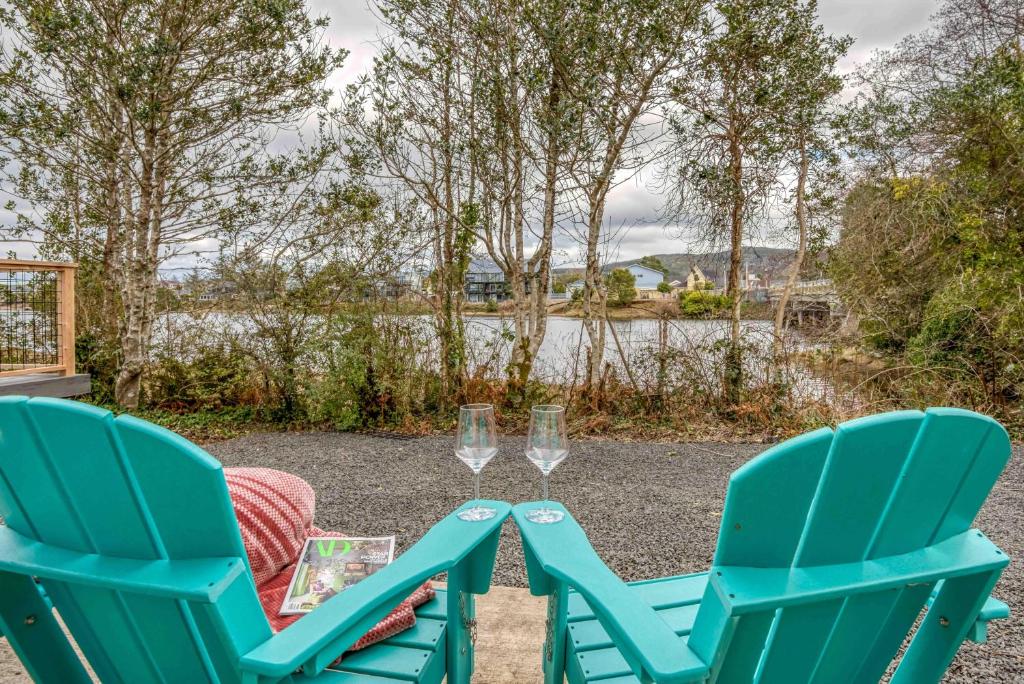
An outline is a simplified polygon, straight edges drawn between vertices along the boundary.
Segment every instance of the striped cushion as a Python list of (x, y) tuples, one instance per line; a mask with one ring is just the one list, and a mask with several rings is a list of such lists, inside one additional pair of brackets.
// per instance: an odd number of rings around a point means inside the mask
[[(315, 494), (311, 486), (299, 477), (269, 468), (224, 468), (224, 474), (262, 607), (273, 630), (279, 631), (304, 616), (300, 615), (282, 616), (278, 614), (305, 541), (309, 536), (346, 536), (338, 532), (326, 532), (314, 526)], [(426, 582), (356, 643), (351, 650), (363, 648), (412, 627), (415, 623), (414, 608), (432, 599), (435, 594), (430, 582)]]

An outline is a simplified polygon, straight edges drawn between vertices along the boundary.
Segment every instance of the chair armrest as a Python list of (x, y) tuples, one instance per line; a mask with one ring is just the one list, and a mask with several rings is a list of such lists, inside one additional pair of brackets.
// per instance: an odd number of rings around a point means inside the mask
[(78, 552), (42, 543), (24, 536), (6, 526), (0, 526), (0, 571), (99, 588), (133, 592), (146, 595), (208, 603), (214, 602), (236, 577), (246, 571), (246, 564), (239, 558), (210, 558), (183, 560), (147, 560), (113, 557)]
[(511, 511), (508, 503), (494, 501), (468, 502), (463, 508), (482, 503), (496, 509), (498, 515), (486, 521), (470, 522), (459, 519), (456, 510), (436, 524), (412, 547), (385, 567), (327, 601), (321, 606), (242, 657), (241, 668), (245, 672), (271, 678), (287, 677), (301, 666), (307, 675), (316, 674), (336, 659), (426, 580), (465, 561), (481, 561), (473, 555), (478, 550), (491, 556), (486, 566), (487, 576), (472, 584), (473, 593), (484, 593), (488, 590), (495, 546), (487, 543), (496, 542), (502, 524)]
[[(703, 681), (710, 669), (668, 625), (601, 561), (578, 524), (561, 505), (551, 502), (532, 502), (514, 506), (513, 516), (522, 536), (531, 590), (534, 595), (548, 595), (555, 589), (553, 579), (575, 588), (587, 601), (599, 621), (641, 681), (655, 681), (661, 684)], [(528, 521), (525, 516), (528, 511), (544, 505), (565, 512), (563, 521), (552, 524), (538, 524)]]
[(969, 530), (934, 545), (904, 554), (842, 564), (789, 568), (762, 568), (713, 565), (709, 580), (732, 615), (739, 615), (827, 600), (831, 598), (878, 591), (1001, 569), (1010, 563), (1008, 557), (978, 530)]

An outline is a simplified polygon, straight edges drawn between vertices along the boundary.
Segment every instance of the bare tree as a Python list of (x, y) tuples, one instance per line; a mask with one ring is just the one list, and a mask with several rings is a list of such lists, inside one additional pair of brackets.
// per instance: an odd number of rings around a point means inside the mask
[(350, 89), (346, 120), (354, 135), (353, 144), (364, 148), (362, 163), (367, 173), (389, 181), (396, 181), (419, 202), (427, 229), (422, 242), (431, 251), (434, 320), (441, 347), (441, 384), (444, 401), (459, 397), (465, 373), (466, 359), (462, 314), (464, 281), (479, 215), (470, 160), (472, 145), (466, 122), (473, 105), (469, 80), (473, 72), (459, 46), (467, 36), (463, 5), (455, 0), (423, 0), (415, 3), (379, 0), (375, 6), (394, 34), (384, 42), (371, 74)]
[(821, 192), (828, 193), (828, 185), (833, 183), (834, 194), (838, 189), (833, 172), (838, 162), (834, 148), (831, 120), (843, 82), (835, 67), (853, 41), (848, 37), (839, 38), (827, 34), (817, 22), (814, 3), (798, 9), (792, 21), (792, 30), (796, 37), (796, 46), (788, 59), (789, 84), (787, 88), (788, 96), (781, 109), (777, 127), (784, 146), (788, 148), (787, 160), (795, 170), (794, 215), (797, 234), (797, 250), (778, 302), (774, 318), (773, 356), (777, 358), (781, 350), (787, 307), (805, 263), (810, 239), (809, 195), (813, 189), (808, 186), (818, 180), (819, 200)]
[(477, 47), (472, 119), (474, 179), (479, 185), (481, 216), (478, 235), (487, 252), (503, 272), (511, 291), (514, 339), (508, 370), (510, 398), (520, 399), (546, 332), (548, 291), (557, 220), (561, 204), (566, 122), (566, 91), (572, 87), (561, 64), (568, 58), (567, 29), (576, 21), (569, 3), (549, 2), (508, 3), (494, 0), (480, 0), (470, 4), (475, 14), (470, 18)]

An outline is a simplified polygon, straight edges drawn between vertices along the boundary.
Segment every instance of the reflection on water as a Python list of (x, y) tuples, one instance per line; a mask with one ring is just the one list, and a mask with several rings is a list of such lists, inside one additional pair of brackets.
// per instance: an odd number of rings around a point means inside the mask
[[(585, 364), (589, 339), (580, 318), (550, 317), (548, 322), (546, 334), (535, 362), (535, 376), (543, 380), (563, 380), (577, 361), (581, 373)], [(500, 356), (497, 364), (490, 364), (502, 368), (508, 361), (510, 343), (504, 343), (503, 329), (512, 333), (512, 320), (495, 317), (468, 317), (466, 322), (467, 340), (471, 357), (478, 365), (490, 359), (496, 347)], [(713, 343), (729, 339), (729, 320), (672, 320), (667, 322), (669, 348), (690, 350), (694, 353), (706, 353)], [(659, 348), (659, 321), (650, 319), (606, 322), (606, 326), (613, 326), (624, 354), (631, 366)], [(752, 339), (763, 339), (770, 346), (771, 324), (766, 321), (743, 321), (744, 334)], [(610, 331), (606, 333), (604, 359), (616, 366), (622, 366), (622, 356)]]

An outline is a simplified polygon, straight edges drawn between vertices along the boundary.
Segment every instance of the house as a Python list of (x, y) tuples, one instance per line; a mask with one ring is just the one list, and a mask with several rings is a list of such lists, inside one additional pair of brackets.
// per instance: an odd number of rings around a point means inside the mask
[(211, 303), (234, 298), (238, 292), (238, 285), (230, 281), (219, 279), (209, 279), (196, 284), (191, 289), (191, 295), (197, 295), (198, 302), (207, 303)]
[[(375, 296), (394, 300), (427, 293), (429, 278), (416, 269), (404, 269), (394, 275), (378, 279), (374, 284), (373, 291)], [(364, 295), (365, 299), (371, 295), (369, 291)]]
[[(624, 268), (634, 276), (635, 282), (634, 286), (640, 299), (648, 299), (667, 298), (669, 294), (658, 291), (659, 284), (665, 281), (665, 273), (636, 263)], [(583, 279), (578, 279), (566, 284), (566, 290), (570, 295), (585, 288), (585, 283)], [(605, 275), (610, 271), (606, 270)]]
[(160, 278), (158, 282), (159, 287), (177, 296), (182, 296), (188, 294), (189, 290), (185, 282), (174, 278)]
[(658, 290), (658, 286), (665, 281), (665, 274), (661, 271), (644, 266), (638, 263), (634, 263), (625, 268), (634, 276), (635, 282), (635, 287), (638, 299), (660, 299), (669, 297), (670, 293), (662, 292)]
[(691, 267), (686, 277), (686, 290), (690, 291), (711, 289), (709, 286), (713, 286), (712, 282), (695, 263)]
[(638, 263), (628, 265), (627, 270), (635, 277), (635, 287), (639, 293), (646, 290), (653, 291), (657, 291), (658, 284), (665, 280), (665, 274), (661, 271), (644, 266)]
[(501, 302), (507, 300), (510, 296), (504, 273), (494, 262), (488, 259), (472, 259), (467, 269), (464, 289), (467, 302), (483, 303), (489, 301)]

